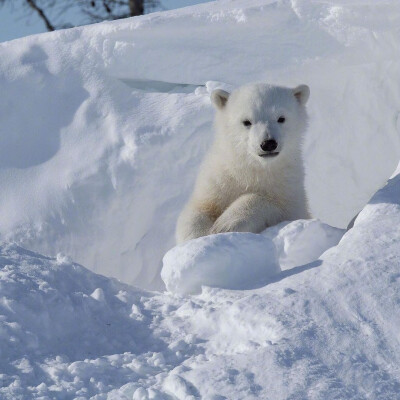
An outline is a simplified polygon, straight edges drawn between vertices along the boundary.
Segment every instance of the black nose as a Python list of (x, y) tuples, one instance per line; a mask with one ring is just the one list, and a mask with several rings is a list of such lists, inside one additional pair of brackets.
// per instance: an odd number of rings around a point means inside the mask
[(276, 150), (277, 146), (278, 148), (278, 143), (273, 139), (269, 139), (271, 140), (266, 140), (262, 142), (260, 146), (263, 151), (271, 151)]

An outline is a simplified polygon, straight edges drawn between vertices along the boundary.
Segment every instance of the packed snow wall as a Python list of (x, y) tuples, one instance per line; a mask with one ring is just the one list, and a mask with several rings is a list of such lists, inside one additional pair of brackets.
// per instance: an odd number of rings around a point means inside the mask
[(392, 173), (400, 157), (400, 5), (396, 0), (379, 3), (371, 0), (357, 3), (310, 1), (237, 1), (209, 3), (185, 9), (25, 38), (0, 45), (0, 237), (47, 254), (66, 253), (93, 270), (143, 287), (162, 288), (159, 274), (162, 256), (174, 243), (173, 233), (176, 219), (192, 188), (198, 167), (212, 139), (212, 109), (209, 99), (210, 90), (219, 86), (231, 88), (250, 81), (263, 81), (291, 86), (306, 82), (311, 88), (309, 107), (310, 124), (304, 150), (307, 178), (306, 183), (313, 215), (334, 226), (344, 227)]

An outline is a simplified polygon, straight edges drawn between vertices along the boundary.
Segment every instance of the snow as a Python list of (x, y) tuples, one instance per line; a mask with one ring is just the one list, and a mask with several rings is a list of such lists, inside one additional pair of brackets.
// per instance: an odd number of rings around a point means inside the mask
[[(400, 387), (400, 341), (398, 337), (400, 293), (400, 175), (396, 175), (374, 196), (358, 217), (353, 228), (345, 233), (337, 246), (332, 247), (311, 263), (285, 269), (263, 286), (249, 290), (231, 290), (205, 287), (195, 296), (145, 291), (94, 273), (60, 255), (56, 258), (45, 257), (12, 244), (0, 247), (0, 301), (1, 397), (7, 399), (44, 398), (143, 399), (255, 399), (259, 398), (272, 399), (397, 399)], [(215, 243), (232, 244), (249, 239), (249, 234), (222, 234), (209, 238), (209, 256), (222, 254)], [(307, 241), (296, 221), (275, 231), (300, 232), (298, 240), (303, 236), (305, 248), (315, 246)], [(263, 235), (255, 235), (261, 241), (272, 242)], [(250, 266), (248, 277), (259, 271)], [(300, 221), (306, 231), (308, 225)]]
[(177, 246), (168, 251), (164, 256), (161, 277), (168, 291), (179, 294), (197, 294), (201, 292), (202, 286), (247, 290), (263, 286), (273, 281), (279, 274), (283, 270), (310, 263), (316, 260), (328, 249), (338, 244), (345, 231), (337, 228), (332, 227), (317, 220), (298, 220), (291, 222), (285, 222), (269, 228), (260, 234), (244, 233), (223, 233), (195, 239)]
[(262, 234), (272, 240), (275, 246), (277, 252), (279, 264), (283, 270), (300, 265), (307, 264), (318, 259), (326, 250), (337, 245), (345, 232), (344, 230), (332, 227), (317, 220), (298, 220), (291, 222), (284, 222), (265, 230)]
[[(0, 398), (9, 399), (257, 399), (397, 399), (400, 391), (399, 286), (400, 244), (400, 109), (399, 62), (400, 5), (398, 1), (296, 0), (223, 0), (187, 8), (34, 36), (0, 44)], [(208, 96), (215, 87), (230, 89), (246, 82), (258, 80), (293, 86), (303, 82), (310, 86), (310, 124), (304, 147), (307, 190), (315, 220), (285, 222), (260, 234), (218, 234), (174, 247), (174, 226), (178, 215), (191, 192), (198, 167), (212, 139), (213, 110)], [(343, 230), (356, 214), (353, 229)]]
[(163, 268), (161, 272), (161, 277), (169, 291), (180, 294), (197, 294), (201, 292), (201, 287), (206, 286), (233, 289), (251, 289), (265, 285), (270, 279), (274, 277), (281, 271), (278, 261), (273, 241), (257, 234), (232, 232), (234, 233), (224, 233), (198, 238), (177, 246), (166, 253), (163, 259)]
[(400, 91), (398, 87), (400, 6), (397, 1), (308, 1), (236, 0), (210, 3), (114, 22), (43, 34), (1, 44), (0, 77), (0, 186), (0, 234), (3, 239), (51, 256), (62, 252), (95, 271), (144, 288), (163, 289), (160, 273), (163, 254), (174, 246), (174, 228), (178, 213), (190, 194), (198, 167), (211, 141), (213, 112), (208, 93), (215, 87), (231, 88), (246, 82), (259, 80), (286, 85), (308, 84), (311, 88), (309, 106), (310, 126), (305, 144), (307, 188), (314, 217), (332, 226), (344, 228), (395, 169), (400, 155), (399, 116)]

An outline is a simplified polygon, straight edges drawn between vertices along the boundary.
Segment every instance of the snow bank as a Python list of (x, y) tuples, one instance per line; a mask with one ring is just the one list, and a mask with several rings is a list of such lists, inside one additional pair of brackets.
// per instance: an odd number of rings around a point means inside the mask
[(252, 289), (263, 286), (277, 278), (282, 269), (288, 269), (310, 263), (317, 260), (326, 250), (337, 245), (345, 230), (334, 228), (317, 220), (299, 220), (291, 222), (285, 222), (265, 230), (262, 234), (242, 233), (228, 233), (213, 235), (192, 240), (177, 246), (168, 251), (163, 259), (163, 268), (161, 272), (161, 277), (168, 291), (179, 294), (193, 294), (200, 293), (202, 286), (241, 290)]
[(201, 292), (201, 287), (206, 286), (233, 289), (253, 289), (267, 284), (269, 280), (277, 275), (280, 271), (276, 253), (275, 246), (272, 241), (260, 235), (249, 233), (223, 233), (195, 239), (175, 247), (166, 253), (163, 259), (163, 268), (161, 272), (161, 277), (169, 291), (180, 294), (193, 294)]
[[(3, 327), (0, 339), (1, 359), (2, 366), (6, 365), (12, 357), (32, 359), (36, 357), (45, 357), (53, 354), (64, 355), (70, 362), (88, 357), (97, 357), (118, 352), (122, 353), (127, 350), (136, 352), (149, 345), (151, 340), (147, 335), (148, 323), (136, 305), (132, 310), (132, 304), (145, 294), (119, 282), (93, 273), (60, 254), (55, 260), (13, 245), (1, 245), (0, 250), (0, 291), (2, 295), (1, 304)], [(131, 331), (136, 331), (136, 339), (132, 338)]]
[[(172, 247), (175, 219), (191, 190), (198, 166), (211, 140), (212, 111), (208, 93), (217, 85), (234, 86), (254, 79), (289, 85), (304, 82), (311, 86), (309, 135), (305, 144), (307, 186), (315, 215), (335, 226), (343, 227), (361, 209), (352, 229), (344, 233), (317, 221), (298, 221), (274, 227), (260, 235), (219, 235), (174, 248), (166, 257), (166, 281), (181, 290), (188, 280), (197, 291), (202, 283), (247, 288), (243, 291), (206, 287), (195, 297), (145, 291), (97, 274), (60, 255), (53, 259), (11, 244), (0, 245), (0, 397), (9, 400), (58, 398), (101, 399), (352, 399), (397, 400), (400, 390), (400, 272), (400, 177), (398, 173), (362, 207), (394, 169), (399, 159), (399, 48), (400, 4), (396, 1), (307, 1), (236, 0), (219, 2), (176, 11), (31, 37), (0, 45), (0, 236), (54, 256), (61, 250), (92, 269), (144, 286), (163, 288), (159, 273), (163, 253)], [(273, 271), (265, 286), (254, 289), (254, 279)], [(246, 247), (251, 262), (238, 264)], [(273, 254), (276, 247), (272, 263), (260, 263), (264, 256)], [(215, 269), (205, 275), (197, 265)]]
[(299, 220), (291, 222), (285, 222), (269, 228), (261, 234), (271, 239), (275, 245), (280, 267), (284, 270), (290, 268), (310, 263), (316, 260), (328, 249), (338, 244), (345, 231), (325, 224), (318, 220)]
[(210, 143), (213, 111), (209, 99), (210, 89), (220, 85), (233, 87), (249, 81), (259, 80), (286, 85), (309, 84), (311, 88), (309, 133), (305, 145), (307, 187), (314, 216), (334, 226), (345, 227), (394, 170), (400, 155), (399, 126), (399, 46), (400, 6), (396, 0), (381, 2), (367, 0), (362, 2), (306, 0), (281, 1), (263, 0), (217, 2), (131, 19), (45, 34), (0, 44), (0, 232), (0, 237), (46, 254), (56, 255), (60, 250), (95, 271), (144, 287), (161, 288), (160, 270), (162, 255), (174, 245), (173, 232), (177, 215), (190, 194), (199, 164)]
[[(374, 196), (358, 217), (353, 228), (345, 233), (339, 244), (325, 252), (317, 262), (286, 269), (265, 286), (254, 290), (228, 290), (204, 287), (201, 295), (184, 297), (140, 290), (106, 277), (99, 276), (61, 255), (54, 260), (13, 245), (0, 245), (0, 398), (7, 400), (55, 398), (132, 399), (264, 399), (397, 399), (400, 387), (400, 339), (398, 334), (400, 294), (400, 176), (396, 175)], [(209, 244), (212, 254), (221, 257), (212, 241), (221, 240), (225, 245), (239, 241), (228, 234), (211, 237)], [(272, 244), (264, 235), (244, 235), (250, 249), (252, 240)], [(298, 225), (289, 229), (285, 225), (288, 233), (301, 232)]]

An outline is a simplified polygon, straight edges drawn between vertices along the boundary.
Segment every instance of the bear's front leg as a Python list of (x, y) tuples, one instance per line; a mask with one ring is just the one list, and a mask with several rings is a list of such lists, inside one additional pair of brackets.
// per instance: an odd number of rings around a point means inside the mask
[(208, 214), (189, 204), (185, 208), (181, 214), (178, 219), (176, 233), (176, 240), (177, 244), (179, 244), (189, 240), (208, 235), (214, 221)]
[(210, 232), (212, 234), (226, 232), (246, 232), (259, 233), (263, 231), (266, 227), (274, 225), (281, 221), (283, 216), (283, 211), (273, 204), (266, 198), (257, 194), (250, 193), (241, 196), (232, 203), (221, 215), (214, 223)]

